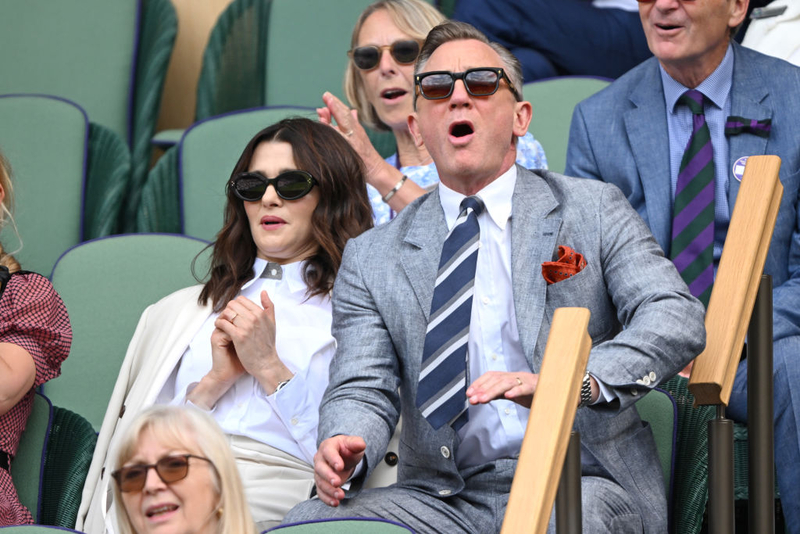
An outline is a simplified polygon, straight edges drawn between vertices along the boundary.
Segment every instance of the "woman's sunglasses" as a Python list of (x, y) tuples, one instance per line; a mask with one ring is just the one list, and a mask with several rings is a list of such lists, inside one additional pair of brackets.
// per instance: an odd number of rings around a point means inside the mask
[(153, 467), (162, 481), (166, 484), (170, 484), (186, 478), (189, 468), (189, 458), (195, 458), (212, 463), (209, 459), (191, 454), (166, 456), (160, 459), (154, 464), (140, 464), (123, 467), (112, 473), (112, 477), (116, 480), (121, 492), (137, 492), (142, 490), (145, 485), (149, 469)]
[(415, 79), (415, 84), (419, 87), (420, 93), (425, 99), (431, 100), (444, 99), (450, 97), (454, 89), (455, 80), (462, 79), (468, 94), (474, 96), (488, 96), (493, 94), (498, 90), (501, 79), (505, 79), (516, 100), (521, 101), (520, 95), (502, 68), (493, 68), (487, 67), (469, 69), (463, 72), (455, 73), (447, 71), (434, 71), (418, 74)]
[(417, 41), (411, 40), (400, 40), (388, 45), (381, 46), (373, 45), (358, 47), (348, 51), (348, 55), (352, 58), (355, 65), (362, 70), (370, 70), (376, 67), (380, 60), (383, 51), (389, 49), (392, 56), (397, 63), (402, 64), (410, 64), (415, 61), (420, 51), (420, 45)]
[(239, 173), (231, 179), (228, 186), (235, 196), (244, 201), (260, 201), (269, 185), (273, 186), (278, 196), (285, 200), (296, 200), (308, 194), (317, 182), (315, 178), (306, 171), (298, 170), (284, 172), (273, 179), (268, 178), (257, 172), (247, 172)]

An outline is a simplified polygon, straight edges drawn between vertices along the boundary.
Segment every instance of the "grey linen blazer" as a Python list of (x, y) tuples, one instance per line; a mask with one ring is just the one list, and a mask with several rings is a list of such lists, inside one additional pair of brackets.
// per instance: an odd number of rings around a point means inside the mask
[[(575, 425), (582, 435), (583, 474), (612, 478), (632, 495), (644, 521), (646, 532), (666, 532), (667, 510), (660, 468), (650, 427), (642, 423), (633, 405), (649, 389), (672, 376), (701, 351), (705, 343), (702, 305), (692, 297), (670, 261), (665, 259), (648, 228), (614, 185), (572, 178), (546, 171), (530, 171), (517, 166), (518, 176), (512, 202), (512, 285), (520, 342), (532, 373), (539, 370), (554, 310), (566, 306), (586, 307), (592, 312), (589, 330), (593, 343), (588, 370), (612, 389), (617, 399), (610, 403), (578, 410)], [(450, 426), (435, 431), (416, 407), (415, 399), (424, 339), (441, 249), (447, 231), (437, 189), (407, 206), (394, 221), (367, 232), (348, 242), (333, 293), (333, 332), (339, 345), (331, 366), (331, 382), (321, 404), (319, 441), (338, 434), (362, 435), (367, 444), (366, 475), (380, 462), (401, 412), (404, 419), (400, 438), (398, 483), (434, 495), (459, 493), (465, 485), (454, 460), (459, 441)], [(555, 259), (558, 245), (566, 245), (583, 254), (589, 263), (579, 274), (548, 287), (541, 273), (541, 263)], [(443, 446), (455, 454), (443, 454)]]

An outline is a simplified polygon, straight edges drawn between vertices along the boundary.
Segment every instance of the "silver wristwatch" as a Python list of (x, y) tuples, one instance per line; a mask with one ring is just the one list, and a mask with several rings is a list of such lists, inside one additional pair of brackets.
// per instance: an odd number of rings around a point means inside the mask
[(591, 398), (592, 394), (590, 377), (587, 372), (583, 378), (580, 395), (580, 402), (578, 408), (585, 407), (591, 403)]

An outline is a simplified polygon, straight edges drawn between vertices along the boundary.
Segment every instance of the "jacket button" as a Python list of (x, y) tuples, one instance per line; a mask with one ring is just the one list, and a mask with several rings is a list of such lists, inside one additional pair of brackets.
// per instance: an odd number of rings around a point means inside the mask
[(447, 459), (450, 458), (451, 453), (450, 452), (449, 448), (445, 446), (440, 447), (440, 451), (443, 457)]
[(651, 381), (656, 381), (657, 377), (656, 373), (652, 371), (649, 373), (649, 377)]
[(631, 395), (633, 396), (637, 396), (638, 394), (638, 390), (634, 388), (633, 387), (630, 391)]
[(651, 380), (649, 376), (647, 375), (645, 375), (642, 379), (643, 383), (645, 386), (649, 386), (651, 384)]
[(393, 466), (397, 465), (398, 461), (398, 457), (396, 453), (390, 451), (386, 453), (384, 460), (386, 464), (393, 467)]
[(126, 405), (124, 404), (120, 407), (119, 418), (122, 418), (124, 414), (126, 409)]
[(451, 494), (452, 493), (451, 490), (445, 489), (443, 490), (439, 490), (439, 495), (446, 496)]

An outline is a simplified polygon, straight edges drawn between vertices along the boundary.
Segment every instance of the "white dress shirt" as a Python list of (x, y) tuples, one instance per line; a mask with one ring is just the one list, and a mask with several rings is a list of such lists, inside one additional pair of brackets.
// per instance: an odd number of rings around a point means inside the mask
[[(510, 169), (478, 193), (486, 208), (478, 219), (480, 230), (480, 245), (477, 262), (468, 344), (469, 363), (468, 376), (469, 384), (488, 371), (519, 372), (531, 372), (519, 341), (512, 289), (511, 266), (511, 225), (512, 197), (517, 177), (516, 167), (512, 165)], [(460, 442), (456, 460), (460, 468), (479, 465), (498, 458), (509, 458), (518, 456), (527, 423), (529, 410), (509, 400), (499, 399), (486, 404), (469, 406), (469, 421), (459, 431)], [(453, 227), (460, 211), (460, 204), (465, 196), (439, 183), (439, 194), (448, 229)]]
[[(335, 341), (331, 334), (331, 302), (329, 296), (316, 296), (306, 300), (306, 285), (302, 278), (303, 262), (283, 265), (282, 280), (259, 278), (267, 265), (266, 260), (256, 259), (254, 266), (255, 277), (244, 285), (240, 293), (261, 307), (260, 292), (266, 290), (275, 307), (276, 325), (276, 345), (278, 356), (295, 376), (281, 390), (271, 395), (267, 394), (255, 378), (248, 374), (241, 376), (217, 402), (211, 413), (226, 434), (246, 436), (276, 448), (312, 464), (316, 448), (319, 404), (328, 383), (328, 367), (335, 351)], [(210, 337), (218, 314), (214, 313), (206, 321), (194, 337), (158, 397), (157, 403), (181, 404), (185, 402), (187, 391), (202, 379), (212, 366)]]

